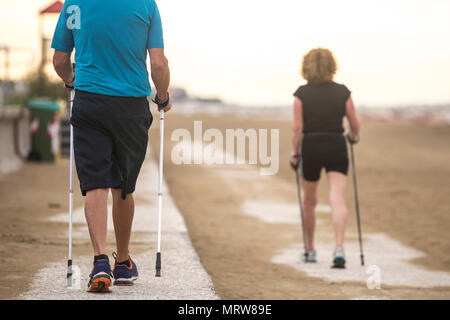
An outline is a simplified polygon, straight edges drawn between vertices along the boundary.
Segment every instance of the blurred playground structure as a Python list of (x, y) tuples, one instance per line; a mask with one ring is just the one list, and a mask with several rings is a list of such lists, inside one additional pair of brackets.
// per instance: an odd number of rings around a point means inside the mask
[(54, 161), (59, 157), (60, 125), (60, 115), (62, 115), (61, 121), (67, 125), (66, 114), (66, 94), (52, 71), (50, 45), (52, 34), (56, 20), (63, 6), (60, 0), (51, 2), (36, 13), (38, 17), (37, 35), (39, 39), (40, 50), (36, 52), (32, 46), (19, 46), (0, 43), (0, 155), (0, 174), (14, 171), (19, 167), (21, 162), (27, 159), (36, 160), (45, 160)]

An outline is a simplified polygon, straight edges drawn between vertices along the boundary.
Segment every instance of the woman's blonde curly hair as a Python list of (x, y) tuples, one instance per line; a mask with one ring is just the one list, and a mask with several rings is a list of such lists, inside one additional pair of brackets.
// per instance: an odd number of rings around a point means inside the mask
[(308, 83), (317, 84), (325, 83), (333, 81), (334, 76), (337, 70), (337, 64), (333, 54), (329, 49), (323, 48), (314, 48), (307, 53), (303, 58), (302, 65), (301, 74), (304, 79), (308, 81)]

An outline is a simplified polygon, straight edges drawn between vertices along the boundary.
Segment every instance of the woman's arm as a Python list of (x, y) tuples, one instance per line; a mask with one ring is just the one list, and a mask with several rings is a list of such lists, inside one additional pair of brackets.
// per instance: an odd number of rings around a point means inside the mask
[(303, 120), (302, 107), (302, 103), (300, 99), (296, 97), (294, 100), (293, 115), (292, 136), (292, 154), (295, 155), (299, 154), (299, 150), (302, 132), (303, 130)]
[(350, 141), (355, 143), (359, 141), (360, 125), (360, 124), (356, 111), (352, 97), (349, 97), (349, 98), (346, 103), (346, 115), (350, 125), (350, 130), (349, 137)]

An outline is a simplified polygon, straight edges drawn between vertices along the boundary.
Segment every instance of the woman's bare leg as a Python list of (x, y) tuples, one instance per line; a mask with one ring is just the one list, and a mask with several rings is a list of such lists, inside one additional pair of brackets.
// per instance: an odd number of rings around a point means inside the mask
[(345, 195), (347, 180), (347, 176), (341, 173), (337, 172), (328, 172), (329, 194), (329, 200), (332, 208), (333, 222), (335, 233), (335, 237), (336, 247), (342, 247), (344, 242), (345, 231), (346, 229), (348, 212), (347, 207), (345, 201)]
[(304, 218), (306, 234), (307, 242), (307, 251), (314, 249), (314, 235), (316, 219), (315, 216), (315, 210), (317, 203), (317, 191), (319, 182), (311, 182), (307, 181), (302, 178), (301, 181), (303, 193), (303, 200)]

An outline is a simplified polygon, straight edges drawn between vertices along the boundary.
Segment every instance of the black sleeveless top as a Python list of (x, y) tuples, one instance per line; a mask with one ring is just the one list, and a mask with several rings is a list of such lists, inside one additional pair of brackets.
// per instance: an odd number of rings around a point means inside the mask
[(343, 118), (346, 114), (346, 103), (351, 94), (350, 90), (344, 85), (333, 82), (319, 84), (307, 84), (299, 87), (293, 95), (302, 101), (303, 117), (303, 133), (325, 132), (340, 133), (344, 133), (343, 122)]

